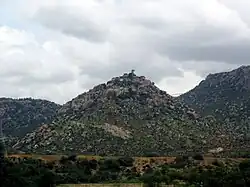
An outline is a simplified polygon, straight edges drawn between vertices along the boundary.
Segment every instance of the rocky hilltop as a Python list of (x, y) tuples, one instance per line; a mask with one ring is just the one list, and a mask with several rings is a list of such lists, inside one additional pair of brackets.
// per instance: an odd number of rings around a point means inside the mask
[(204, 131), (208, 126), (199, 116), (194, 110), (188, 107), (181, 102), (177, 102), (173, 97), (156, 87), (154, 83), (142, 76), (138, 76), (132, 71), (121, 76), (113, 78), (106, 83), (101, 84), (86, 92), (78, 96), (61, 107), (58, 112), (57, 118), (53, 123), (39, 127), (37, 130), (27, 135), (14, 146), (15, 148), (30, 152), (45, 152), (50, 151), (54, 153), (70, 153), (74, 152), (81, 153), (88, 153), (114, 155), (145, 155), (146, 152), (157, 152), (161, 154), (172, 154), (180, 152), (193, 151), (195, 148), (200, 150), (209, 146), (211, 142), (205, 141), (209, 135), (209, 131)]
[(4, 98), (0, 98), (0, 117), (3, 129), (3, 134), (8, 137), (7, 140), (11, 140), (16, 138), (20, 138), (24, 136), (29, 132), (31, 132), (43, 124), (50, 123), (53, 121), (57, 111), (59, 109), (60, 105), (45, 100), (25, 98), (26, 99), (16, 99)]
[(229, 72), (225, 72), (213, 74), (209, 74), (200, 84), (190, 91), (180, 96), (179, 99), (181, 100), (204, 116), (208, 115), (212, 115), (216, 117), (221, 123), (221, 127), (227, 130), (228, 133), (235, 139), (241, 139), (241, 144), (249, 145), (250, 135), (250, 72), (250, 66), (242, 66), (237, 69), (233, 70)]

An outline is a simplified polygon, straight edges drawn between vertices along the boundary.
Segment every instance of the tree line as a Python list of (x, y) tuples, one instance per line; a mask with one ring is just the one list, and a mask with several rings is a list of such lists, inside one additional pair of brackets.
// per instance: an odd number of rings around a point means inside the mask
[(210, 165), (200, 165), (203, 159), (202, 155), (194, 155), (193, 157), (185, 156), (177, 157), (174, 162), (159, 165), (158, 166), (152, 158), (149, 164), (144, 165), (140, 171), (138, 169), (134, 163), (134, 159), (130, 157), (108, 158), (104, 158), (99, 160), (95, 159), (78, 159), (76, 155), (64, 156), (59, 161), (47, 161), (29, 158), (6, 158), (4, 155), (4, 150), (2, 145), (0, 145), (0, 178), (1, 186), (6, 187), (19, 187), (23, 186), (28, 187), (52, 187), (61, 184), (101, 183), (143, 183), (149, 187), (155, 187), (164, 184), (168, 185), (173, 184), (177, 186), (187, 186), (192, 187), (196, 186), (211, 187), (245, 187), (250, 186), (250, 161), (246, 160), (239, 162), (224, 162), (217, 160)]

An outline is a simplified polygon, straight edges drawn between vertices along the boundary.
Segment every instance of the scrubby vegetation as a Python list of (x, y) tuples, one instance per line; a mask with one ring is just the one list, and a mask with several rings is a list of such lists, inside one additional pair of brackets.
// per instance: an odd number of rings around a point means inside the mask
[[(230, 73), (226, 73), (211, 75), (194, 90), (178, 98), (174, 98), (156, 87), (154, 83), (143, 76), (136, 76), (134, 72), (113, 78), (108, 82), (97, 86), (61, 106), (41, 100), (23, 99), (19, 100), (5, 99), (0, 99), (0, 106), (3, 110), (2, 120), (4, 133), (7, 134), (7, 140), (8, 150), (17, 153), (23, 152), (28, 153), (45, 154), (48, 158), (48, 154), (65, 154), (74, 153), (99, 155), (99, 157), (88, 157), (73, 155), (63, 156), (59, 159), (42, 159), (28, 154), (26, 158), (16, 157), (5, 157), (4, 147), (0, 145), (0, 186), (9, 187), (48, 187), (66, 184), (130, 183), (141, 184), (151, 187), (170, 185), (186, 187), (249, 187), (250, 183), (249, 125), (249, 94), (250, 86), (243, 75), (249, 74), (250, 68), (243, 67)], [(218, 159), (209, 160), (202, 154), (210, 154)], [(231, 157), (243, 159), (223, 159), (218, 157)], [(198, 110), (200, 114), (196, 113), (188, 104)], [(127, 155), (124, 157), (117, 157), (117, 155)], [(139, 156), (139, 159), (129, 156)], [(172, 156), (163, 158), (165, 155)], [(185, 105), (181, 100), (185, 101)]]
[(142, 183), (147, 186), (154, 186), (171, 185), (180, 186), (227, 187), (245, 187), (250, 185), (250, 160), (246, 160), (237, 162), (236, 161), (219, 159), (214, 161), (210, 165), (204, 164), (204, 159), (202, 155), (196, 154), (192, 156), (185, 156), (177, 157), (173, 162), (159, 163), (156, 157), (152, 157), (148, 158), (149, 162), (145, 162), (140, 165), (136, 162), (134, 158), (130, 157), (105, 158), (95, 159), (78, 158), (76, 155), (64, 156), (59, 160), (55, 161), (47, 161), (38, 159), (26, 158), (4, 158), (0, 160), (1, 166), (1, 181), (4, 187), (18, 187), (22, 186), (29, 187), (45, 187), (56, 186), (60, 184), (104, 183)]
[(28, 133), (30, 133), (44, 124), (51, 123), (56, 117), (57, 110), (61, 107), (57, 104), (46, 100), (27, 98), (18, 99), (6, 98), (0, 98), (0, 116), (3, 129), (3, 133), (6, 138), (5, 144), (8, 145), (7, 149), (12, 152), (12, 147), (19, 139), (23, 137)]
[(105, 83), (97, 85), (88, 91), (81, 94), (63, 105), (58, 111), (56, 118), (53, 122), (42, 126), (31, 133), (27, 134), (24, 138), (19, 139), (13, 148), (25, 152), (40, 153), (45, 154), (49, 151), (54, 154), (67, 154), (74, 152), (81, 154), (91, 153), (100, 155), (115, 156), (119, 155), (142, 156), (149, 152), (157, 152), (160, 156), (174, 155), (178, 152), (191, 152), (196, 149), (202, 149), (207, 150), (215, 145), (210, 145), (210, 141), (202, 141), (208, 139), (213, 134), (206, 130), (208, 126), (207, 122), (200, 119), (198, 114), (193, 109), (178, 101), (164, 91), (159, 89), (152, 81), (143, 76), (138, 76), (131, 72), (113, 78)]

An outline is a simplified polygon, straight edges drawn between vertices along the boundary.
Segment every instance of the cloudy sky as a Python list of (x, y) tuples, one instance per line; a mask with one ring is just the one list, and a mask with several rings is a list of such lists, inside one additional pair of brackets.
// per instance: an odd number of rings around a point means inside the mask
[(118, 76), (135, 68), (137, 75), (145, 75), (170, 94), (182, 93), (192, 88), (210, 73), (230, 70), (242, 65), (250, 64), (250, 0), (244, 0), (126, 0), (0, 0), (0, 96), (11, 97), (31, 97), (48, 99), (60, 103), (67, 101), (97, 84), (108, 81), (111, 77)]

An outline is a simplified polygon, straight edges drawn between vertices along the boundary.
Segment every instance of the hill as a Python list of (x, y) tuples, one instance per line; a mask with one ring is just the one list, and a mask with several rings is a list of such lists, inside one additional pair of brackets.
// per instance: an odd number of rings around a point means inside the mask
[(31, 132), (41, 125), (43, 124), (50, 123), (53, 121), (57, 111), (59, 109), (60, 105), (54, 103), (49, 101), (37, 99), (32, 99), (28, 98), (22, 99), (0, 98), (0, 117), (3, 129), (3, 134), (8, 137), (7, 141), (8, 140), (24, 137), (28, 132)]
[(148, 152), (157, 152), (162, 155), (167, 154), (174, 154), (203, 149), (209, 147), (211, 141), (203, 141), (208, 139), (210, 133), (209, 129), (205, 130), (209, 126), (199, 116), (194, 110), (179, 102), (165, 92), (156, 87), (154, 83), (142, 76), (136, 76), (133, 71), (120, 76), (112, 78), (110, 81), (96, 86), (92, 89), (80, 95), (63, 105), (58, 112), (57, 118), (53, 123), (42, 126), (35, 131), (27, 135), (13, 147), (29, 152), (41, 153), (50, 151), (53, 153), (70, 153), (74, 152), (81, 153), (92, 153), (100, 155), (128, 155), (139, 156), (144, 155)]
[(250, 71), (250, 66), (242, 66), (237, 69), (233, 70), (229, 72), (225, 72), (213, 74), (209, 74), (200, 84), (193, 89), (178, 98), (194, 109), (199, 112), (202, 116), (213, 115), (221, 124), (220, 128), (224, 128), (226, 132), (230, 134), (236, 139), (242, 140), (238, 143), (242, 145), (246, 144), (245, 146), (249, 145), (250, 135)]

